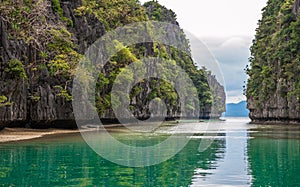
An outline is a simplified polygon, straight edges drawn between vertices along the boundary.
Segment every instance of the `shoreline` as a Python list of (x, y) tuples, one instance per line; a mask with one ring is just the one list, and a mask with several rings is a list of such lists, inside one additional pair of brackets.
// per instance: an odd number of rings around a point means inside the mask
[[(98, 129), (93, 126), (95, 125), (87, 125), (82, 127), (84, 128), (80, 129), (58, 129), (54, 128), (42, 129), (29, 128), (19, 127), (7, 127), (0, 131), (0, 144), (7, 143), (17, 142), (28, 141), (32, 140), (37, 139), (52, 137), (59, 137), (65, 135), (79, 134), (81, 132), (91, 132), (97, 130), (105, 130), (111, 132), (128, 132), (128, 129), (124, 126), (120, 124), (108, 124), (110, 125), (106, 125), (102, 128)], [(168, 120), (169, 124), (174, 125), (178, 123), (178, 121), (169, 121)], [(200, 123), (205, 123), (205, 120), (196, 120)], [(224, 120), (218, 119), (219, 121), (223, 121)], [(184, 121), (186, 120), (181, 120)]]
[[(47, 138), (50, 137), (67, 135), (78, 134), (83, 131), (86, 132), (93, 131), (97, 130), (94, 128), (90, 128), (84, 129), (78, 130), (80, 129), (53, 129), (55, 128), (47, 129), (37, 129), (25, 128), (21, 128), (15, 127), (17, 128), (5, 128), (1, 131), (0, 132), (0, 144), (6, 143), (19, 142), (26, 141), (43, 138)], [(107, 131), (121, 131), (123, 126), (116, 124), (111, 125), (104, 126)]]
[(299, 125), (300, 127), (300, 121), (298, 120), (275, 120), (269, 119), (271, 120), (261, 119), (251, 119), (250, 117), (251, 121), (250, 124), (261, 125), (271, 125), (269, 126), (276, 125)]
[(4, 128), (0, 133), (0, 144), (4, 143), (19, 142), (29, 140), (37, 139), (52, 136), (57, 135), (72, 134), (76, 134), (81, 132), (78, 129), (74, 130), (70, 130), (50, 129), (38, 129), (18, 128)]

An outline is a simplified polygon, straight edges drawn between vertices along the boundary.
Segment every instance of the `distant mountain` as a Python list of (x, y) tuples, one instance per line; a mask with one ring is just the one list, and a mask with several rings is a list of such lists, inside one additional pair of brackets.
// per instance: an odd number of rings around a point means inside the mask
[(247, 106), (247, 102), (245, 101), (240, 101), (242, 102), (235, 104), (236, 103), (232, 103), (226, 104), (226, 112), (224, 114), (225, 117), (248, 117), (249, 113), (249, 110), (245, 107)]

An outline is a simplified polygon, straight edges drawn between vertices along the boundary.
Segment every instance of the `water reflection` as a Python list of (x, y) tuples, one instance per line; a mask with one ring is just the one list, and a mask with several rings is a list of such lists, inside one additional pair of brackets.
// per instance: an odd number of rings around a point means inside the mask
[[(192, 124), (188, 124), (186, 129), (190, 130), (192, 125), (196, 133), (184, 149), (171, 159), (160, 164), (149, 167), (139, 168), (124, 167), (110, 162), (100, 157), (89, 148), (79, 135), (67, 137), (31, 141), (27, 143), (18, 143), (0, 144), (0, 151), (1, 156), (0, 165), (0, 186), (126, 186), (149, 186), (153, 187), (168, 186), (249, 186), (300, 186), (300, 138), (300, 126), (263, 126), (250, 125), (244, 120), (230, 119), (225, 122), (216, 122), (221, 124), (221, 129), (202, 132), (202, 126), (198, 128)], [(117, 138), (125, 143), (141, 146), (156, 144), (166, 137), (158, 136), (148, 137), (147, 141), (141, 141), (141, 137), (119, 135), (115, 134)], [(203, 138), (210, 138), (217, 133), (216, 138), (211, 146), (204, 152), (198, 152), (199, 144)]]
[(249, 186), (251, 181), (251, 175), (249, 174), (247, 156), (247, 140), (248, 138), (247, 133), (249, 118), (227, 118), (226, 122), (222, 122), (222, 125), (220, 131), (226, 133), (226, 146), (224, 158), (218, 162), (218, 166), (215, 170), (211, 170), (212, 174), (204, 178), (198, 176), (197, 173), (194, 175), (191, 186), (199, 187), (202, 186), (217, 186), (215, 187), (224, 186)]
[(252, 182), (252, 186), (300, 186), (300, 143), (299, 139), (300, 131), (300, 126), (284, 126), (263, 126), (257, 127), (251, 130), (248, 136), (252, 137), (248, 142), (248, 156), (251, 172), (253, 178)]
[(6, 144), (0, 145), (0, 151), (1, 157), (0, 166), (0, 184), (4, 186), (152, 186), (187, 186), (191, 185), (192, 178), (196, 170), (204, 178), (210, 175), (210, 171), (216, 169), (219, 161), (223, 159), (225, 147), (225, 139), (221, 139), (215, 140), (208, 150), (201, 153), (197, 151), (201, 139), (194, 139), (190, 141), (186, 147), (173, 158), (160, 164), (149, 167), (137, 168), (123, 167), (112, 163), (103, 159), (93, 152), (79, 136), (74, 136), (57, 139), (42, 140), (37, 140), (30, 143)]

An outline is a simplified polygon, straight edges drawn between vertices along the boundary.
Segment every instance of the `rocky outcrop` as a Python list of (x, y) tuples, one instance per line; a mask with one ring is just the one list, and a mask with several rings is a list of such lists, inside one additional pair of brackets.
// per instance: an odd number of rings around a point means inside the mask
[(295, 100), (291, 101), (288, 101), (284, 98), (276, 93), (275, 93), (272, 100), (269, 100), (264, 103), (261, 103), (259, 110), (252, 99), (248, 99), (248, 103), (247, 108), (248, 108), (250, 112), (249, 116), (251, 119), (253, 123), (277, 124), (300, 124), (300, 118), (299, 120), (300, 113), (299, 109), (296, 108)]
[(277, 1), (269, 1), (267, 6), (264, 10), (263, 17), (257, 30), (256, 38), (251, 49), (252, 57), (250, 58), (251, 62), (251, 69), (246, 70), (250, 77), (247, 88), (248, 109), (250, 110), (250, 117), (253, 123), (266, 123), (275, 124), (279, 123), (288, 124), (300, 124), (300, 100), (299, 60), (300, 52), (299, 54), (300, 44), (299, 39), (300, 33), (299, 14), (300, 0), (279, 0)]
[(300, 0), (296, 0), (293, 7), (293, 13), (297, 16), (299, 16), (300, 12)]
[(65, 1), (61, 1), (61, 6), (64, 12), (65, 17), (69, 18), (73, 22), (72, 26), (69, 26), (68, 29), (70, 32), (74, 34), (74, 42), (78, 47), (78, 52), (82, 54), (86, 51), (87, 48), (103, 35), (105, 34), (106, 30), (103, 24), (92, 14), (87, 14), (83, 16), (79, 16), (75, 14), (74, 10), (79, 7), (83, 5), (82, 4), (81, 0), (76, 0), (72, 1), (64, 0)]
[[(47, 128), (51, 127), (62, 128), (76, 128), (72, 106), (69, 94), (72, 92), (72, 77), (61, 73), (63, 67), (58, 66), (57, 75), (51, 68), (50, 61), (56, 58), (59, 60), (67, 55), (74, 53), (83, 54), (91, 44), (106, 33), (107, 25), (106, 26), (92, 13), (84, 12), (80, 14), (76, 10), (78, 7), (87, 8), (82, 6), (82, 0), (47, 0), (44, 8), (43, 17), (50, 28), (46, 34), (52, 33), (53, 37), (42, 50), (36, 43), (28, 42), (28, 37), (23, 37), (24, 33), (20, 32), (20, 37), (12, 37), (12, 33), (18, 25), (14, 25), (2, 16), (0, 18), (0, 93), (5, 99), (2, 104), (0, 98), (0, 128), (4, 126), (12, 127), (17, 126), (24, 127)], [(210, 75), (209, 80), (212, 84), (214, 88), (213, 94), (218, 100), (218, 110), (210, 111), (211, 105), (205, 105), (202, 109), (200, 116), (208, 117), (211, 114), (215, 117), (219, 116), (224, 108), (225, 102), (225, 96), (223, 87)], [(139, 84), (146, 89), (134, 98), (132, 98), (132, 105), (137, 105), (137, 100), (141, 101), (140, 106), (133, 111), (136, 117), (141, 118), (147, 118), (149, 114), (149, 108), (145, 107), (149, 105), (149, 101), (145, 98), (151, 91), (148, 83)], [(46, 48), (51, 44), (52, 40), (58, 40), (56, 45), (53, 50), (64, 50), (67, 46), (61, 46), (62, 41), (71, 43), (67, 52), (62, 54), (48, 53)], [(172, 11), (164, 10), (161, 19), (178, 25), (175, 15)], [(104, 120), (110, 122), (114, 120), (114, 115), (111, 109), (106, 109), (100, 115)], [(142, 52), (145, 56), (150, 56), (154, 55), (153, 44), (140, 44), (145, 47), (146, 51)], [(168, 113), (169, 118), (174, 117), (179, 113), (178, 107), (170, 107)], [(150, 19), (152, 18), (151, 12), (156, 8), (149, 6), (146, 11)], [(187, 59), (186, 64), (194, 65), (191, 59)], [(42, 40), (46, 40), (43, 35), (40, 45), (44, 45)], [(168, 53), (173, 56), (172, 51), (168, 48)], [(42, 36), (38, 35), (35, 39), (39, 40)], [(180, 55), (183, 62), (186, 60)], [(173, 35), (170, 30), (169, 35)], [(109, 70), (105, 73), (109, 74)]]
[[(28, 67), (33, 62), (38, 62), (42, 59), (39, 56), (40, 51), (35, 48), (23, 40), (9, 38), (9, 33), (8, 28), (11, 26), (0, 17), (0, 32), (1, 30), (0, 54), (1, 58), (0, 63), (0, 95), (6, 96), (11, 104), (0, 108), (0, 124), (11, 127), (14, 126), (26, 126), (42, 128), (54, 127), (63, 128), (76, 128), (71, 102), (62, 97), (58, 96), (58, 92), (55, 86), (66, 83), (64, 78), (58, 79), (49, 75), (49, 70), (40, 71), (34, 74), (30, 69), (25, 69), (28, 76), (26, 79), (16, 78), (11, 78), (6, 71), (8, 61), (12, 59), (17, 59), (24, 63), (24, 67)], [(61, 1), (60, 5), (64, 12), (64, 16), (73, 21), (73, 25), (67, 28), (73, 35), (74, 44), (78, 46), (77, 48), (78, 52), (83, 54), (86, 49), (97, 39), (105, 33), (104, 25), (92, 14), (84, 16), (76, 16), (73, 10), (82, 5), (81, 0)], [(48, 19), (59, 20), (59, 15), (53, 9), (53, 3), (47, 10)], [(72, 89), (71, 82), (66, 86), (66, 90), (70, 93)]]
[[(196, 77), (191, 76), (195, 85), (200, 79), (203, 83), (208, 85), (207, 88), (210, 93), (211, 91), (211, 97), (212, 103), (208, 102), (204, 102), (200, 99), (200, 102), (206, 103), (200, 107), (199, 112), (199, 117), (202, 119), (219, 118), (225, 110), (226, 96), (224, 87), (218, 82), (215, 76), (208, 71), (204, 70), (203, 73), (206, 74), (203, 78), (201, 75), (196, 75)], [(179, 23), (177, 22), (176, 15), (173, 11), (161, 5), (155, 1), (150, 1), (144, 4), (146, 8), (148, 17), (153, 20), (162, 22), (166, 22), (174, 24), (179, 26)], [(184, 48), (189, 49), (189, 42), (184, 33), (175, 33), (171, 30), (167, 30), (168, 35), (173, 37), (179, 39), (184, 47)], [(190, 54), (188, 54), (188, 58), (184, 59), (186, 64), (194, 64)], [(198, 90), (199, 94), (200, 92), (199, 98), (205, 98), (203, 94), (203, 90)], [(173, 57), (172, 51), (170, 47), (166, 46), (167, 50)], [(189, 75), (193, 74), (187, 71)], [(205, 99), (209, 100), (208, 98)]]
[(208, 81), (213, 98), (213, 102), (211, 106), (202, 112), (206, 112), (206, 115), (204, 116), (211, 118), (219, 118), (222, 113), (226, 111), (226, 105), (225, 107), (226, 99), (226, 95), (224, 87), (218, 82), (215, 76), (209, 73), (208, 76)]

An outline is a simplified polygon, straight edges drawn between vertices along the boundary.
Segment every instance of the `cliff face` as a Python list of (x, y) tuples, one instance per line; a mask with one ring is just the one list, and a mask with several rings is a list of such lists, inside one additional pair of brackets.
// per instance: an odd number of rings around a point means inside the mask
[(299, 14), (300, 0), (269, 0), (268, 5), (263, 10), (263, 17), (259, 24), (254, 42), (251, 48), (252, 57), (250, 58), (251, 64), (251, 68), (246, 71), (250, 77), (247, 87), (248, 108), (250, 111), (250, 117), (253, 122), (259, 123), (263, 122), (268, 123), (300, 123), (300, 70), (299, 66), (300, 52), (300, 19)]
[[(190, 58), (191, 54), (188, 54), (188, 56), (184, 57), (184, 54), (175, 55), (179, 52), (173, 50), (169, 47), (165, 46), (167, 50), (171, 57), (177, 61), (180, 66), (184, 68), (189, 75), (197, 89), (199, 95), (198, 96), (200, 102), (200, 106), (199, 110), (200, 112), (199, 117), (204, 119), (215, 118), (219, 118), (225, 110), (225, 104), (226, 96), (224, 87), (219, 83), (214, 75), (210, 71), (202, 70), (196, 70), (192, 58)], [(150, 2), (143, 4), (146, 8), (149, 19), (152, 20), (171, 23), (175, 25), (179, 25), (176, 19), (176, 14), (172, 11), (161, 5), (155, 2)], [(181, 38), (182, 42), (185, 46), (185, 48), (189, 49), (189, 42), (186, 38), (185, 34), (183, 32), (182, 35), (176, 36), (176, 38)], [(167, 32), (172, 33), (172, 30)], [(184, 63), (180, 63), (181, 60)], [(173, 33), (169, 35), (174, 35)], [(189, 70), (194, 69), (191, 71)]]
[[(0, 19), (1, 40), (0, 45), (1, 52), (0, 69), (1, 84), (0, 95), (4, 96), (8, 103), (4, 106), (0, 108), (0, 119), (1, 123), (10, 126), (23, 126), (27, 124), (33, 127), (37, 126), (41, 128), (50, 126), (59, 127), (65, 127), (69, 128), (75, 126), (71, 102), (60, 94), (61, 90), (57, 87), (64, 84), (64, 88), (69, 94), (71, 91), (71, 82), (67, 83), (71, 79), (60, 75), (51, 75), (47, 64), (40, 53), (44, 50), (47, 52), (45, 47), (38, 47), (36, 43), (25, 41), (26, 37), (37, 37), (33, 39), (45, 42), (42, 35), (33, 36), (27, 36), (22, 39), (10, 36), (14, 32), (18, 32), (17, 28), (12, 28), (12, 24), (8, 17), (1, 16)], [(93, 16), (78, 17), (74, 15), (74, 9), (81, 5), (81, 1), (60, 1), (60, 7), (64, 12), (64, 16), (73, 22), (74, 27), (68, 27), (69, 31), (73, 33), (72, 40), (78, 46), (77, 51), (82, 54), (86, 48), (98, 38), (105, 33), (104, 26)], [(54, 4), (47, 0), (45, 4), (40, 4), (36, 6), (32, 5), (27, 5), (34, 10), (42, 8), (40, 15), (33, 15), (33, 17), (27, 19), (35, 19), (35, 16), (47, 16), (46, 22), (41, 24), (46, 24), (51, 27), (48, 31), (63, 29), (64, 23), (61, 28), (57, 28), (50, 26), (57, 23), (61, 24), (60, 17), (54, 9)], [(24, 70), (26, 75), (22, 77), (14, 70), (17, 67)], [(27, 23), (15, 23), (21, 28)], [(25, 6), (22, 1), (18, 1), (19, 6)], [(38, 20), (32, 24), (39, 24)], [(43, 30), (48, 28), (39, 28)], [(19, 62), (14, 64), (13, 61)]]
[[(60, 94), (61, 90), (58, 86), (62, 84), (67, 92), (71, 92), (71, 84), (66, 84), (70, 79), (63, 76), (53, 76), (49, 71), (46, 57), (41, 55), (42, 51), (48, 55), (54, 56), (57, 54), (50, 54), (50, 50), (55, 51), (52, 49), (46, 49), (47, 46), (39, 46), (36, 42), (30, 41), (26, 41), (26, 38), (31, 37), (43, 44), (44, 43), (51, 44), (43, 38), (51, 32), (58, 31), (63, 28), (64, 24), (61, 23), (59, 14), (54, 10), (54, 3), (46, 0), (44, 4), (32, 5), (27, 5), (22, 1), (17, 1), (15, 9), (20, 11), (20, 17), (25, 11), (20, 6), (27, 6), (27, 8), (32, 8), (32, 12), (38, 14), (24, 19), (32, 20), (32, 29), (44, 29), (46, 33), (29, 35), (26, 33), (23, 37), (20, 32), (21, 28), (26, 32), (27, 23), (18, 22), (14, 23), (10, 20), (13, 12), (9, 10), (9, 4), (6, 8), (7, 14), (2, 14), (0, 18), (1, 40), (0, 45), (1, 53), (0, 68), (1, 86), (0, 95), (5, 97), (4, 106), (0, 107), (0, 120), (2, 124), (13, 126), (22, 126), (29, 124), (32, 126), (47, 127), (51, 126), (64, 127), (70, 127), (74, 126), (71, 102)], [(78, 51), (82, 52), (92, 43), (105, 32), (104, 28), (100, 22), (93, 16), (79, 17), (74, 16), (74, 9), (81, 5), (81, 1), (74, 1), (66, 2), (62, 1), (59, 6), (65, 12), (65, 17), (72, 21), (74, 26), (70, 30), (74, 35), (72, 39), (78, 46)], [(40, 22), (36, 20), (38, 16), (47, 18), (45, 22)], [(19, 71), (24, 71), (25, 75), (21, 76)], [(52, 25), (57, 24), (61, 24), (61, 28)], [(45, 27), (37, 26), (44, 23)], [(21, 70), (16, 71), (17, 67)]]
[(293, 7), (293, 13), (297, 16), (299, 16), (300, 10), (300, 0), (296, 0)]
[(222, 113), (226, 111), (226, 105), (225, 107), (226, 99), (226, 95), (224, 87), (218, 82), (215, 76), (210, 73), (208, 73), (208, 81), (212, 95), (213, 100), (212, 107), (208, 107), (205, 111), (206, 112), (206, 116), (210, 116), (212, 118), (219, 118)]
[[(13, 2), (3, 0), (0, 5), (1, 10), (0, 17), (0, 120), (1, 126), (28, 126), (42, 128), (52, 127), (67, 128), (76, 128), (71, 102), (72, 78), (76, 65), (88, 47), (109, 30), (121, 25), (135, 21), (144, 21), (149, 19), (154, 8), (144, 8), (135, 1), (126, 2), (120, 1), (111, 1), (109, 6), (103, 6), (100, 2), (95, 6), (92, 1), (70, 0), (29, 1), (17, 0)], [(99, 114), (102, 118), (114, 118), (108, 99), (111, 86), (110, 84), (98, 89), (99, 93), (96, 97)], [(142, 118), (149, 113), (146, 106), (150, 103), (144, 97), (152, 91), (148, 91), (136, 94), (131, 100), (135, 116)], [(143, 44), (126, 49), (131, 55), (137, 57), (154, 55), (157, 51), (162, 51), (162, 46), (151, 44)], [(191, 68), (195, 70), (192, 60), (182, 55), (178, 56), (176, 51), (167, 47), (166, 53), (177, 58), (186, 69)], [(219, 92), (224, 93), (224, 88), (215, 81), (213, 85), (219, 90), (213, 95), (211, 91), (209, 96), (203, 97), (202, 108), (206, 117), (211, 113), (204, 108), (210, 108), (211, 102), (206, 102), (207, 98), (216, 96)], [(176, 116), (179, 112), (173, 101), (169, 108), (168, 116)], [(168, 15), (166, 21), (178, 24), (174, 14), (165, 14), (159, 13), (158, 15)], [(203, 77), (196, 77), (199, 73), (194, 75), (194, 80), (200, 80), (207, 83), (207, 78), (204, 72), (199, 70)], [(104, 71), (109, 84), (115, 79), (109, 80), (112, 76), (111, 68)], [(217, 102), (221, 111), (215, 111), (214, 116), (220, 114), (225, 103)], [(140, 87), (147, 88), (148, 83), (140, 83)], [(110, 8), (101, 13), (101, 6)], [(129, 63), (129, 62), (118, 62), (121, 67)], [(133, 102), (139, 100), (144, 101), (139, 105)], [(164, 100), (170, 102), (169, 96), (165, 96)], [(120, 13), (126, 13), (126, 16), (121, 17)], [(223, 93), (217, 97), (224, 98)], [(157, 87), (163, 87), (161, 82)], [(119, 8), (125, 8), (120, 12)], [(204, 94), (200, 93), (199, 98)], [(209, 89), (206, 85), (205, 90)]]

